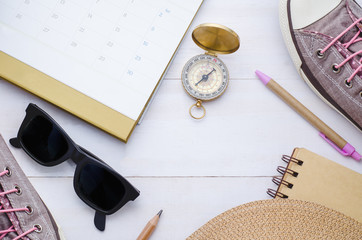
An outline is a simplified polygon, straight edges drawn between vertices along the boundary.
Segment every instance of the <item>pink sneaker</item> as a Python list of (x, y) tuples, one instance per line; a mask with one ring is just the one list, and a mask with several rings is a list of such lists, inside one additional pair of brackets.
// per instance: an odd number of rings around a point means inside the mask
[(0, 239), (7, 240), (15, 240), (19, 239), (24, 240), (65, 240), (48, 209), (14, 158), (7, 146), (1, 135), (0, 136)]
[(327, 103), (344, 116), (361, 131), (362, 131), (362, 43), (362, 8), (353, 0), (280, 0), (280, 23), (283, 36), (291, 57), (300, 75), (317, 94)]

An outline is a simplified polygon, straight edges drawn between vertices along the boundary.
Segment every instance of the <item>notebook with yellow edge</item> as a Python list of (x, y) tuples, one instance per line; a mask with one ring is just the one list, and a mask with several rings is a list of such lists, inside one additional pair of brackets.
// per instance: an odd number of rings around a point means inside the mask
[(161, 0), (151, 1), (139, 0), (117, 1), (108, 0), (86, 1), (0, 1), (0, 77), (52, 103), (120, 139), (126, 142), (145, 111), (162, 80), (184, 36), (201, 5), (203, 0), (189, 0), (181, 2), (174, 0)]

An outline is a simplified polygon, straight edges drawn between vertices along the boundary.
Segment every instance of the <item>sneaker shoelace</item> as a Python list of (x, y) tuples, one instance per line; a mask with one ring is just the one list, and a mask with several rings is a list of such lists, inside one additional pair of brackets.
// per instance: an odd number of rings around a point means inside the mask
[[(359, 18), (341, 33), (323, 49), (319, 51), (320, 56), (323, 56), (326, 51), (332, 46), (342, 37), (350, 30), (355, 26), (362, 21), (362, 18)], [(347, 57), (344, 61), (339, 64), (337, 64), (333, 65), (333, 69), (335, 72), (339, 72), (340, 68), (355, 57), (356, 56), (362, 53), (362, 50), (360, 50), (356, 52)], [(358, 37), (361, 32), (360, 28), (352, 39), (346, 43), (342, 43), (342, 46), (346, 48), (347, 49), (353, 44), (362, 41), (362, 38)], [(345, 82), (347, 86), (351, 87), (352, 79), (356, 76), (361, 69), (362, 71), (362, 56), (358, 62), (361, 64), (355, 69), (355, 70), (352, 74)]]
[[(33, 211), (27, 207), (23, 208), (19, 208), (3, 209), (3, 206), (0, 206), (0, 213), (16, 212), (23, 211), (28, 212)], [(15, 238), (12, 240), (17, 240), (35, 231), (39, 231), (40, 230), (40, 226), (38, 225), (34, 225), (33, 228), (30, 229), (19, 235)], [(16, 229), (15, 231), (14, 226), (12, 226), (6, 230), (1, 230), (0, 233), (0, 240), (4, 238), (8, 233), (12, 232), (16, 232)], [(19, 189), (15, 187), (14, 189), (0, 193), (0, 196), (4, 196), (8, 194), (19, 192)], [(4, 171), (0, 173), (0, 177), (5, 176), (3, 175), (9, 174), (9, 170), (4, 170)]]

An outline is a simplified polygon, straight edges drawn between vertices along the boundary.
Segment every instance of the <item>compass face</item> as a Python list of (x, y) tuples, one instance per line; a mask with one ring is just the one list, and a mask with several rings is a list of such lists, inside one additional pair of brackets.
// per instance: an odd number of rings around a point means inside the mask
[(216, 57), (205, 54), (195, 56), (188, 61), (184, 67), (182, 73), (182, 82), (185, 89), (192, 97), (202, 100), (206, 101), (214, 99), (218, 97), (223, 94), (227, 87), (229, 78), (227, 69), (225, 65), (221, 60)]

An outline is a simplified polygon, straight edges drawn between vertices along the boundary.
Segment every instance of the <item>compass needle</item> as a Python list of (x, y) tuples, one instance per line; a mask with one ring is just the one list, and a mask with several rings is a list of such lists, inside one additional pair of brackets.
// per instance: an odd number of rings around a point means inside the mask
[(202, 81), (207, 81), (210, 74), (214, 72), (215, 71), (216, 71), (214, 67), (213, 70), (207, 74), (206, 75), (202, 75), (202, 76), (201, 80), (196, 83), (195, 86), (196, 86)]
[[(217, 98), (223, 94), (228, 86), (229, 76), (227, 68), (223, 62), (217, 57), (217, 54), (225, 54), (235, 52), (239, 47), (239, 38), (235, 32), (224, 26), (217, 24), (201, 24), (193, 30), (192, 37), (195, 43), (200, 47), (206, 50), (206, 54), (202, 54), (192, 57), (184, 66), (181, 77), (183, 86), (187, 93), (197, 101), (189, 110), (190, 116), (196, 119), (204, 118), (206, 111), (202, 104), (205, 101), (210, 101)], [(194, 116), (192, 110), (195, 108), (201, 109), (203, 112), (201, 116)], [(212, 39), (212, 41), (203, 41), (206, 39)]]

